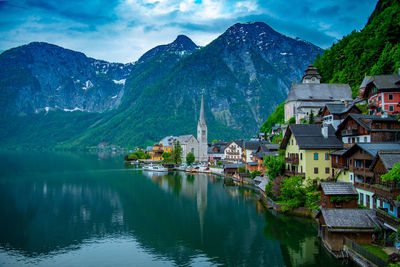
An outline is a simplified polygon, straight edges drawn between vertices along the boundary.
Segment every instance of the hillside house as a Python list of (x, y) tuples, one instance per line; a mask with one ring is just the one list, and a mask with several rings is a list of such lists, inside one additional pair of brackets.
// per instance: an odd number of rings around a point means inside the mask
[(332, 125), (334, 128), (336, 130), (340, 123), (344, 120), (347, 115), (351, 113), (360, 114), (362, 113), (360, 109), (353, 103), (354, 104), (334, 103), (328, 103), (330, 104), (326, 104), (324, 108), (320, 110), (319, 114), (323, 119), (323, 123), (327, 125)]
[(264, 163), (264, 158), (268, 156), (273, 156), (277, 157), (279, 153), (278, 151), (279, 149), (279, 144), (271, 144), (263, 143), (262, 145), (261, 143), (255, 153), (253, 153), (252, 161), (257, 163), (257, 170), (262, 173), (266, 170)]
[(217, 142), (210, 144), (210, 146), (208, 148), (208, 152), (209, 160), (210, 162), (214, 162), (221, 161), (225, 159), (224, 149), (227, 144), (227, 142), (223, 141), (217, 141)]
[[(359, 204), (372, 209), (376, 207), (380, 207), (384, 204), (379, 200), (385, 197), (395, 199), (400, 192), (397, 188), (384, 188), (387, 186), (376, 178), (374, 172), (370, 168), (379, 150), (380, 151), (389, 151), (400, 150), (400, 143), (360, 143), (355, 145), (346, 151), (343, 156), (347, 158), (349, 177), (350, 182), (353, 182), (359, 194)], [(377, 196), (382, 195), (382, 198)]]
[(400, 113), (400, 68), (399, 70), (399, 74), (380, 75), (370, 76), (366, 76), (363, 81), (359, 89), (360, 97), (368, 101), (368, 107), (370, 115), (395, 114)]
[(386, 142), (395, 142), (400, 141), (400, 122), (396, 118), (371, 115), (353, 114), (349, 114), (344, 120), (338, 127), (336, 131), (336, 135), (341, 139), (344, 144), (344, 148), (348, 148), (357, 143), (363, 143)]
[(331, 177), (331, 159), (329, 153), (343, 148), (343, 146), (339, 139), (335, 136), (335, 132), (333, 126), (324, 126), (313, 124), (293, 124), (288, 127), (283, 138), (280, 148), (285, 150), (285, 158), (286, 166), (285, 175), (289, 176), (294, 175), (299, 175), (307, 178), (314, 179), (318, 178), (323, 179), (327, 179)]
[(285, 121), (288, 121), (291, 117), (295, 117), (297, 125), (302, 118), (307, 119), (312, 111), (316, 116), (321, 108), (322, 108), (328, 103), (353, 103), (351, 87), (347, 84), (328, 84), (320, 83), (321, 76), (319, 74), (317, 70), (313, 65), (309, 65), (302, 79), (302, 83), (293, 83), (291, 87), (287, 98), (285, 102), (284, 113), (285, 111)]

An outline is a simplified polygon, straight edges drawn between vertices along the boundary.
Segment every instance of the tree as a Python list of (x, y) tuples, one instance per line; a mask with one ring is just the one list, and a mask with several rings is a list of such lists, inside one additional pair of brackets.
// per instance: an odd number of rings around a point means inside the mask
[(309, 117), (309, 124), (314, 124), (315, 120), (313, 110), (311, 110)]
[(176, 164), (180, 164), (182, 161), (182, 148), (179, 143), (179, 141), (177, 141), (174, 145), (174, 147), (171, 154), (171, 160)]
[(186, 161), (187, 165), (190, 165), (195, 162), (195, 155), (191, 152), (189, 152), (186, 157)]
[(400, 162), (399, 162), (395, 164), (394, 164), (393, 168), (388, 172), (385, 174), (381, 176), (382, 181), (385, 182), (393, 182), (400, 183)]
[(286, 202), (289, 208), (295, 208), (300, 206), (304, 206), (306, 199), (306, 195), (307, 191), (304, 185), (303, 184), (303, 178), (300, 176), (291, 176), (291, 177), (284, 179), (280, 187), (281, 191), (281, 195), (280, 196), (282, 200)]
[(215, 138), (212, 142), (213, 145), (215, 143), (219, 141), (216, 139)]
[(163, 152), (162, 155), (162, 159), (163, 157), (164, 162), (168, 162), (170, 158), (171, 154), (172, 153), (167, 152)]
[(295, 117), (291, 117), (290, 119), (289, 117), (288, 124), (295, 124), (296, 122), (296, 121)]
[(284, 174), (283, 173), (285, 169), (285, 160), (280, 157), (270, 156), (268, 156), (264, 158), (264, 164), (268, 170), (267, 173), (269, 177), (269, 178), (274, 179), (278, 176), (282, 174)]
[(256, 177), (261, 175), (261, 172), (257, 171), (259, 170), (254, 170), (256, 171), (251, 172), (251, 178), (254, 179)]

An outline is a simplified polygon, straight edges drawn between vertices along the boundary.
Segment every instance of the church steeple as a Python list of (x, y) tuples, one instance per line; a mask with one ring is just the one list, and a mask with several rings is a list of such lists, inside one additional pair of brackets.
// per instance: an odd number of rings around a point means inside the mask
[(206, 121), (204, 111), (204, 91), (203, 89), (202, 94), (201, 102), (200, 115), (198, 124), (201, 125), (206, 125)]
[(320, 83), (321, 76), (318, 72), (317, 68), (312, 65), (310, 61), (310, 64), (305, 72), (305, 74), (302, 79), (302, 83)]
[(202, 92), (201, 102), (200, 113), (198, 124), (197, 127), (197, 139), (199, 144), (198, 157), (197, 157), (199, 161), (204, 162), (208, 160), (208, 156), (207, 152), (208, 148), (207, 133), (207, 125), (205, 116), (204, 105), (204, 89)]

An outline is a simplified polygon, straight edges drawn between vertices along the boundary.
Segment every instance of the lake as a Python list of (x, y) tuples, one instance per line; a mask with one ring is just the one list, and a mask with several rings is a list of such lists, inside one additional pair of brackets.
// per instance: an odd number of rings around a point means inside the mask
[(264, 209), (258, 200), (258, 196), (252, 189), (234, 186), (224, 186), (223, 179), (203, 174), (192, 175), (180, 172), (173, 172), (166, 174), (145, 172), (123, 166), (123, 157), (115, 155), (62, 152), (0, 152), (0, 266), (204, 266), (337, 266), (343, 264), (332, 257), (323, 247), (317, 237), (317, 227), (311, 220), (278, 214)]

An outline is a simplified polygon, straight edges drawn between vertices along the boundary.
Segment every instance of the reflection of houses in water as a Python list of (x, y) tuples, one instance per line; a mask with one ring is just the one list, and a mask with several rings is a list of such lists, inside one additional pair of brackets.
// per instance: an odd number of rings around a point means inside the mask
[(313, 264), (315, 263), (315, 257), (319, 252), (319, 247), (316, 239), (313, 235), (312, 237), (307, 237), (299, 244), (300, 248), (299, 250), (295, 250), (289, 247), (288, 249), (290, 260), (292, 266), (297, 266)]

